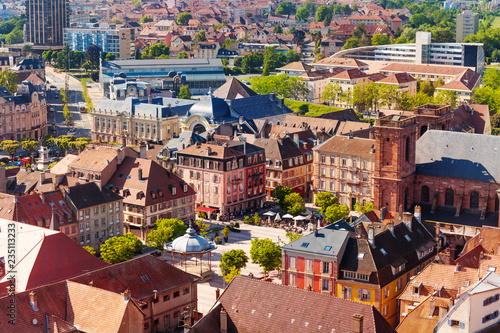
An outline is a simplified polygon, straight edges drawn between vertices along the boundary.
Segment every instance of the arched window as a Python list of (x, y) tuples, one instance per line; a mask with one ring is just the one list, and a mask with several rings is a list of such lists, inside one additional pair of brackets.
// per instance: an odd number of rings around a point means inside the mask
[(454, 193), (453, 189), (449, 188), (447, 188), (445, 194), (445, 205), (448, 206), (453, 206), (454, 204)]
[(410, 138), (408, 137), (406, 137), (406, 141), (405, 154), (405, 158), (406, 162), (409, 162), (410, 156)]
[(193, 132), (200, 134), (206, 131), (206, 129), (202, 124), (198, 124), (193, 128)]
[(421, 127), (420, 132), (420, 136), (422, 136), (428, 129), (428, 127), (429, 126), (425, 125)]
[(425, 185), (421, 187), (421, 202), (423, 202), (428, 203), (430, 199), (429, 194), (429, 187)]
[(472, 191), (470, 194), (470, 208), (473, 209), (479, 209), (479, 193), (476, 191)]

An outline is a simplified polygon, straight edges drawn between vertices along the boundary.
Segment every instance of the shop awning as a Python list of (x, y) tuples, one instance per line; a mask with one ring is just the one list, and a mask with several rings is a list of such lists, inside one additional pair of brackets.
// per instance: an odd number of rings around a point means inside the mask
[(216, 209), (201, 206), (195, 209), (198, 211), (200, 211), (208, 213), (212, 213), (218, 210)]

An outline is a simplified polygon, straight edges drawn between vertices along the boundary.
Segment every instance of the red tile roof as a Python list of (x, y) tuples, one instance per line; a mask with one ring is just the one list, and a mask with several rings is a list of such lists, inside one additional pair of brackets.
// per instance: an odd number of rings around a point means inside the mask
[(369, 76), (360, 70), (361, 69), (355, 68), (351, 68), (353, 69), (348, 69), (333, 76), (332, 75), (332, 79), (351, 80), (353, 80), (362, 78), (366, 78)]

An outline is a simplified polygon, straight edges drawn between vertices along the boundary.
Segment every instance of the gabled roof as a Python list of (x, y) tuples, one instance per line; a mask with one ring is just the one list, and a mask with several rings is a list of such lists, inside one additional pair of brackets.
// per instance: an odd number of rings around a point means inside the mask
[(88, 285), (92, 281), (94, 287), (110, 291), (116, 293), (121, 293), (129, 288), (131, 293), (131, 297), (138, 300), (142, 300), (154, 295), (153, 289), (159, 293), (186, 285), (196, 281), (197, 277), (183, 271), (161, 260), (150, 255), (144, 255), (132, 259), (122, 263), (112, 265), (83, 274), (71, 279), (71, 281)]
[(388, 76), (381, 79), (377, 81), (377, 83), (392, 84), (401, 84), (411, 82), (415, 82), (417, 81), (413, 77), (406, 73), (395, 73), (393, 74)]
[(308, 65), (305, 63), (298, 61), (296, 62), (290, 63), (282, 67), (277, 69), (277, 70), (282, 71), (296, 71), (307, 72), (312, 70), (313, 68), (312, 66)]
[(321, 152), (336, 153), (354, 155), (375, 158), (375, 139), (370, 139), (358, 138), (340, 135), (336, 135), (331, 138), (327, 140), (319, 145), (312, 149)]
[(228, 322), (227, 333), (244, 332), (351, 332), (353, 325), (353, 314), (363, 315), (363, 332), (368, 333), (376, 332), (390, 333), (395, 331), (373, 306), (318, 293), (248, 278), (236, 276), (218, 299), (219, 304), (206, 316), (196, 323), (190, 331), (192, 333), (199, 333), (220, 332), (220, 313), (223, 309), (227, 312)]
[[(62, 233), (43, 228), (6, 220), (0, 220), (0, 256), (7, 257), (7, 225), (10, 223), (15, 223), (17, 230), (17, 263), (14, 269), (17, 272), (16, 277), (16, 290), (21, 291), (34, 288), (42, 285), (70, 278), (87, 271), (110, 265), (98, 259)], [(0, 280), (2, 283), (8, 275)]]
[(100, 187), (94, 182), (91, 182), (66, 188), (67, 195), (75, 207), (75, 208), (79, 210), (100, 205), (112, 202), (119, 201), (123, 199), (123, 197), (119, 195), (105, 187)]
[(332, 79), (349, 80), (354, 80), (362, 78), (366, 78), (369, 76), (360, 70), (361, 69), (355, 68), (351, 68), (332, 76)]
[(230, 100), (259, 95), (245, 84), (240, 81), (234, 77), (231, 77), (226, 83), (213, 92), (213, 96), (221, 98), (226, 100)]

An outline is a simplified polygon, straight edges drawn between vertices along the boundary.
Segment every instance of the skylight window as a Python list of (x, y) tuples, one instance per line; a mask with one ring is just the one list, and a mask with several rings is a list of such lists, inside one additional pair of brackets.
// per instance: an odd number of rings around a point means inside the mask
[(407, 235), (404, 236), (407, 241), (410, 242), (411, 242), (411, 238)]
[(141, 275), (143, 276), (140, 276), (144, 283), (145, 282), (149, 280), (147, 276), (145, 275)]
[(359, 259), (363, 259), (365, 255), (365, 253), (358, 253), (357, 259), (358, 258)]
[(302, 243), (301, 247), (307, 248), (309, 244), (310, 243), (303, 242), (305, 243)]
[(490, 266), (488, 267), (488, 271), (493, 272), (497, 271), (496, 270), (496, 267)]
[(380, 250), (383, 255), (387, 255), (387, 251), (386, 253), (385, 249), (381, 248)]
[(324, 249), (326, 251), (330, 251), (332, 248), (332, 246), (325, 246)]

